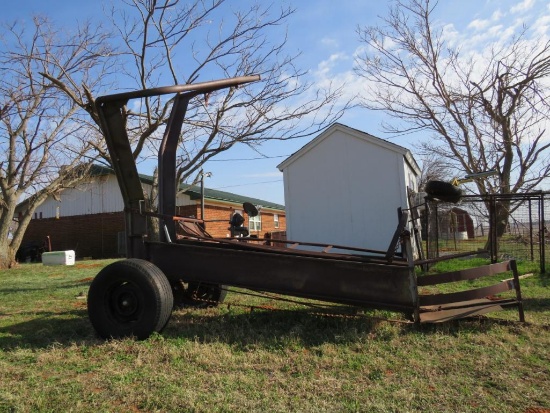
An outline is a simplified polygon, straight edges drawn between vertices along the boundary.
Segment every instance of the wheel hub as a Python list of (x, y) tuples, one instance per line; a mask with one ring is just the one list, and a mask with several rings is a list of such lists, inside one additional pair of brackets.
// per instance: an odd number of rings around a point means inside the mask
[(120, 320), (129, 321), (133, 319), (137, 319), (137, 315), (139, 308), (139, 299), (136, 294), (136, 292), (132, 286), (128, 284), (124, 284), (115, 288), (112, 293), (110, 299), (111, 308), (114, 316)]

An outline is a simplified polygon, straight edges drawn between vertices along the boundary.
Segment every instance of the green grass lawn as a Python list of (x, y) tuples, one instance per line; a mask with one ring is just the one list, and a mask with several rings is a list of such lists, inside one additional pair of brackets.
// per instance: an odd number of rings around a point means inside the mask
[[(226, 301), (233, 305), (204, 310), (176, 310), (163, 333), (143, 341), (125, 340), (102, 341), (96, 338), (87, 318), (86, 295), (91, 280), (108, 261), (83, 261), (72, 267), (45, 267), (40, 264), (27, 264), (8, 271), (0, 271), (0, 412), (288, 412), (525, 412), (530, 408), (550, 408), (550, 276), (537, 274), (522, 281), (527, 324), (518, 323), (516, 309), (495, 313), (485, 318), (422, 326), (384, 320), (399, 319), (399, 315), (382, 312), (369, 312), (363, 317), (323, 317), (292, 304), (229, 293)], [(275, 311), (248, 308), (247, 304), (282, 309)], [(530, 267), (520, 266), (521, 272), (531, 272)]]

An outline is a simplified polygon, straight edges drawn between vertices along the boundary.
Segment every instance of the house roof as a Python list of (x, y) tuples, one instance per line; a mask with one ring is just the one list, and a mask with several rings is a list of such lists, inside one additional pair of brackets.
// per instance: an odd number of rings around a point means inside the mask
[[(285, 209), (284, 205), (279, 204), (259, 199), (222, 191), (206, 188), (204, 188), (204, 193), (205, 199), (241, 204), (245, 202), (249, 202), (255, 205), (260, 205), (264, 208), (279, 210), (283, 210)], [(179, 185), (179, 191), (189, 196), (191, 200), (201, 199), (201, 190), (200, 186), (183, 183)], [(92, 169), (92, 174), (97, 176), (102, 175), (114, 174), (114, 169), (99, 165), (94, 165)], [(153, 177), (149, 175), (139, 174), (140, 180), (144, 183), (151, 185), (153, 181)]]
[(276, 167), (281, 171), (293, 163), (315, 147), (335, 132), (339, 131), (375, 145), (382, 147), (397, 153), (403, 155), (406, 161), (415, 172), (420, 175), (421, 171), (412, 154), (407, 148), (401, 146), (359, 130), (339, 123), (333, 123), (316, 137), (286, 159)]

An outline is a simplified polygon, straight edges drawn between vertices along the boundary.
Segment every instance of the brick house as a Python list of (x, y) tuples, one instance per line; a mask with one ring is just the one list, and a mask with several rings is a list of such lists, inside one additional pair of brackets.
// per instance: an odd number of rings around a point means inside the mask
[[(36, 211), (25, 234), (22, 246), (33, 243), (41, 243), (49, 237), (52, 250), (75, 250), (77, 258), (89, 257), (95, 258), (121, 257), (124, 253), (121, 243), (124, 239), (124, 227), (123, 202), (114, 171), (106, 167), (95, 166), (89, 181), (74, 188), (68, 188), (57, 194), (48, 198)], [(235, 211), (242, 211), (243, 202), (248, 202), (261, 207), (259, 215), (253, 219), (243, 214), (246, 220), (244, 225), (248, 227), (251, 235), (263, 238), (268, 234), (278, 233), (286, 230), (285, 206), (263, 200), (241, 196), (236, 194), (204, 188), (206, 230), (214, 237), (230, 237), (228, 228), (231, 214)], [(177, 214), (186, 217), (201, 218), (201, 190), (199, 186), (182, 184), (177, 197)], [(152, 176), (140, 175), (144, 190), (147, 194), (151, 190)], [(16, 215), (25, 208), (26, 203), (22, 202), (16, 210)]]

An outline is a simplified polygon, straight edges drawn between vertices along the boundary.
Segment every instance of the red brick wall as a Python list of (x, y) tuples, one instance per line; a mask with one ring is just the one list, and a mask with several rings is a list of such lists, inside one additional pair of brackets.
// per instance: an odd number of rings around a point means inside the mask
[[(26, 232), (23, 242), (36, 241), (43, 242), (46, 236), (50, 236), (52, 249), (56, 251), (65, 250), (75, 250), (77, 258), (89, 257), (98, 258), (118, 257), (118, 233), (125, 230), (123, 212), (66, 217), (42, 219), (32, 219)], [(205, 205), (206, 221), (219, 220), (218, 222), (206, 222), (206, 230), (214, 237), (225, 237), (229, 235), (229, 218), (234, 209), (228, 206), (216, 205)], [(275, 228), (273, 213), (261, 211), (262, 221), (262, 231), (251, 231), (251, 235), (256, 235), (260, 238), (264, 238), (265, 234), (272, 231), (284, 231), (286, 227), (286, 220), (283, 213), (279, 213), (279, 228)], [(177, 215), (200, 218), (200, 205), (195, 205), (178, 207)], [(247, 215), (244, 226), (249, 226)]]
[[(232, 207), (220, 205), (205, 205), (206, 229), (213, 237), (225, 237), (229, 236), (229, 219), (234, 210)], [(274, 217), (274, 212), (260, 211), (261, 217), (262, 227), (261, 231), (251, 231), (251, 235), (256, 235), (260, 238), (264, 238), (265, 234), (272, 231), (282, 231), (286, 230), (286, 218), (283, 212), (278, 213), (279, 219), (279, 228), (275, 228)], [(178, 214), (182, 216), (200, 218), (200, 205), (189, 206), (179, 207)], [(245, 221), (244, 226), (249, 227), (248, 217), (245, 214)]]
[(35, 219), (31, 220), (24, 237), (23, 243), (30, 241), (42, 241), (50, 235), (52, 250), (58, 251), (63, 250), (75, 250), (77, 258), (89, 257), (96, 258), (118, 257), (118, 232), (124, 231), (124, 220), (122, 212), (67, 217), (42, 219)]

